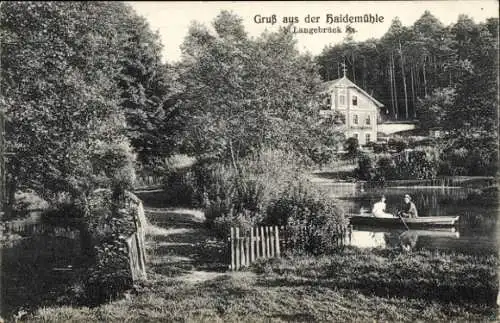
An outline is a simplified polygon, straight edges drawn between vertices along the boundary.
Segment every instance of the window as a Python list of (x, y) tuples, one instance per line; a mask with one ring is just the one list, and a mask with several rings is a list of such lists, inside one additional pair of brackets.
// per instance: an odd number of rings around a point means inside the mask
[(357, 106), (357, 96), (353, 96), (352, 99), (352, 104), (353, 106)]
[(367, 116), (366, 121), (366, 125), (370, 125), (371, 123), (371, 121), (370, 116)]
[(365, 141), (367, 145), (370, 141), (370, 134), (366, 134), (365, 137)]
[(353, 123), (357, 125), (358, 123), (358, 115), (353, 115)]
[(326, 99), (326, 103), (329, 108), (331, 105), (331, 98), (329, 95)]
[(357, 133), (354, 133), (353, 136), (356, 140), (360, 140), (359, 139), (358, 137), (359, 137)]
[(344, 105), (345, 103), (345, 96), (344, 95), (340, 95), (339, 100), (340, 98), (340, 105)]

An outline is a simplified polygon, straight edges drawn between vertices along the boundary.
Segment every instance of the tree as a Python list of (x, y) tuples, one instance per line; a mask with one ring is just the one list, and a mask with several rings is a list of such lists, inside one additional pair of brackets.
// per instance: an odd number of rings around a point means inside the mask
[[(464, 28), (459, 27), (463, 24), (463, 16), (453, 28), (458, 39), (469, 44), (467, 51), (471, 66), (464, 70), (456, 86), (457, 96), (455, 105), (447, 111), (443, 124), (449, 132), (449, 139), (450, 145), (454, 150), (463, 148), (475, 153), (482, 164), (481, 170), (493, 176), (498, 160), (498, 117), (497, 113), (498, 105), (498, 38), (498, 19), (488, 21), (488, 26), (484, 24), (475, 25), (472, 29), (467, 27), (463, 33)], [(497, 30), (493, 35), (490, 30)], [(478, 167), (470, 167), (474, 170)]]
[(126, 15), (127, 9), (122, 3), (10, 2), (3, 4), (0, 12), (2, 52), (1, 86), (3, 99), (0, 107), (6, 111), (6, 147), (14, 154), (8, 159), (7, 170), (11, 203), (17, 187), (31, 187), (43, 196), (50, 198), (62, 192), (67, 193), (73, 199), (81, 197), (95, 187), (94, 166), (89, 157), (94, 155), (100, 145), (128, 141), (124, 137), (125, 121), (120, 105), (120, 90), (117, 83), (121, 70), (120, 59), (123, 55), (124, 34), (120, 33), (121, 15)]
[(162, 46), (158, 34), (151, 31), (149, 26), (145, 19), (135, 14), (131, 8), (122, 5), (123, 13), (117, 16), (120, 22), (116, 27), (117, 32), (121, 33), (124, 40), (120, 47), (121, 55), (118, 63), (122, 67), (117, 80), (121, 96), (120, 105), (125, 115), (127, 123), (126, 134), (137, 152), (141, 163), (146, 167), (155, 165), (156, 159), (168, 156), (173, 152), (176, 144), (175, 135), (181, 125), (178, 121), (179, 112), (172, 101), (181, 90), (175, 69), (161, 62), (161, 54)]
[(441, 128), (448, 112), (449, 112), (454, 108), (456, 97), (456, 92), (454, 88), (441, 88), (433, 91), (431, 95), (419, 100), (417, 107), (417, 115), (419, 122), (420, 128), (425, 129)]
[(295, 38), (284, 29), (276, 33), (265, 33), (256, 39), (249, 39), (241, 23), (241, 19), (230, 12), (224, 11), (212, 22), (216, 33), (212, 35), (205, 27), (198, 24), (192, 25), (183, 45), (183, 59), (179, 67), (181, 71), (180, 79), (185, 88), (178, 103), (187, 113), (188, 131), (186, 135), (186, 143), (196, 155), (210, 155), (230, 162), (235, 168), (241, 158), (264, 147), (284, 148), (291, 147), (305, 154), (309, 153), (313, 147), (312, 143), (324, 134), (316, 130), (321, 126), (317, 117), (320, 101), (318, 92), (320, 81), (316, 66), (309, 55), (300, 55), (295, 46)]

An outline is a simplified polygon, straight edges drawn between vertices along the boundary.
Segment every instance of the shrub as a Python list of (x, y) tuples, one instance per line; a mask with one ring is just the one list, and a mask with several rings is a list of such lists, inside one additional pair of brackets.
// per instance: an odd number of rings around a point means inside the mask
[(250, 212), (246, 211), (246, 212), (233, 215), (223, 216), (215, 218), (212, 225), (214, 232), (217, 236), (221, 238), (225, 238), (229, 236), (231, 227), (239, 228), (240, 232), (247, 235), (251, 228), (257, 224), (258, 224), (257, 220)]
[(310, 154), (311, 158), (313, 162), (320, 166), (323, 166), (327, 164), (333, 160), (335, 155), (335, 150), (329, 147), (325, 146), (317, 146), (313, 148), (312, 147)]
[[(85, 219), (86, 230), (90, 240), (92, 251), (89, 255), (93, 256), (94, 261), (88, 270), (86, 288), (88, 297), (91, 302), (98, 303), (111, 299), (128, 289), (132, 288), (132, 275), (129, 263), (126, 239), (137, 231), (135, 223), (139, 220), (139, 209), (133, 206), (140, 200), (129, 192), (125, 192), (122, 200), (115, 200), (113, 191), (109, 189), (100, 189), (93, 192), (89, 198), (89, 211)], [(128, 201), (136, 203), (123, 203)]]
[(359, 144), (358, 139), (354, 138), (355, 137), (351, 137), (347, 139), (344, 144), (344, 150), (346, 150), (346, 154), (345, 157), (349, 159), (356, 158), (359, 152)]
[(359, 155), (358, 162), (358, 166), (354, 171), (357, 178), (363, 180), (372, 180), (375, 176), (375, 171), (372, 158), (366, 153), (362, 153)]
[(402, 139), (398, 139), (390, 138), (388, 142), (388, 148), (397, 152), (401, 152), (405, 150), (408, 146), (407, 142)]
[(92, 158), (97, 181), (96, 186), (110, 188), (117, 194), (123, 194), (127, 190), (131, 190), (134, 186), (136, 178), (135, 169), (136, 156), (128, 142), (124, 140), (124, 141), (116, 143), (109, 143), (99, 142)]
[(301, 251), (314, 254), (321, 254), (330, 252), (339, 246), (340, 238), (346, 225), (346, 221), (342, 210), (338, 207), (332, 199), (325, 196), (308, 184), (301, 182), (285, 191), (282, 195), (270, 202), (267, 211), (265, 222), (266, 224), (282, 226), (286, 224), (287, 230), (287, 242), (294, 251)]
[(199, 199), (196, 194), (197, 193), (195, 177), (191, 170), (185, 168), (183, 169), (167, 169), (163, 175), (164, 195), (164, 202), (172, 206), (197, 206), (199, 203)]
[(247, 214), (247, 216), (256, 217), (256, 222), (260, 222), (270, 200), (277, 196), (299, 177), (299, 164), (292, 154), (279, 151), (264, 150), (260, 153), (246, 158), (238, 163), (238, 169), (219, 163), (199, 165), (195, 170), (197, 185), (202, 192), (203, 204), (207, 210), (206, 217), (209, 224), (217, 217), (235, 216), (239, 214)]
[(389, 154), (380, 155), (376, 163), (376, 176), (375, 174), (376, 179), (380, 182), (384, 182), (386, 180), (390, 180), (395, 179), (397, 178), (396, 165), (395, 161), (393, 160)]
[[(311, 252), (326, 243), (328, 234), (338, 232), (329, 224), (328, 215), (336, 219), (339, 211), (329, 198), (319, 196), (312, 186), (308, 184), (301, 171), (303, 166), (302, 161), (298, 159), (291, 153), (280, 151), (264, 150), (258, 153), (238, 162), (238, 169), (219, 163), (201, 163), (195, 167), (197, 185), (203, 192), (206, 222), (219, 236), (225, 237), (229, 234), (231, 226), (238, 227), (244, 232), (256, 224), (289, 225), (289, 219), (292, 215), (296, 222), (300, 217), (307, 219), (306, 223), (313, 224), (312, 218), (317, 217), (321, 228), (315, 229), (310, 241), (315, 247), (306, 246), (306, 249)], [(325, 236), (325, 240), (313, 242), (313, 235), (317, 241), (319, 233)], [(306, 216), (307, 210), (313, 210), (311, 214)]]
[(381, 183), (383, 183), (387, 180), (398, 179), (429, 179), (436, 178), (443, 169), (443, 163), (441, 159), (441, 155), (439, 150), (433, 147), (426, 147), (400, 153), (395, 155), (383, 154), (376, 154), (372, 155), (365, 153), (361, 154), (358, 160), (358, 166), (355, 170), (355, 175), (358, 179)]

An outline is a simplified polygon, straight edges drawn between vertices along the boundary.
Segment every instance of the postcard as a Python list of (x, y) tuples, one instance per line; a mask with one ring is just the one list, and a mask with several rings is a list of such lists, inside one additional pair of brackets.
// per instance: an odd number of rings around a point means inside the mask
[(499, 1), (464, 1), (169, 2), (3, 2), (0, 8), (0, 207), (0, 322), (43, 321), (322, 322), (400, 322), (497, 321), (500, 301), (498, 272), (499, 156), (498, 120), (499, 86)]

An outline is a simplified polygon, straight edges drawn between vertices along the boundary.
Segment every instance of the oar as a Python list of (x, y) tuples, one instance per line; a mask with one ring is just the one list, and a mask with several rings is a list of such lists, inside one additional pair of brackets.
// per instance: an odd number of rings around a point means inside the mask
[(401, 212), (398, 211), (397, 214), (398, 216), (401, 220), (405, 226), (408, 231), (410, 231), (409, 228), (403, 219), (400, 214)]

